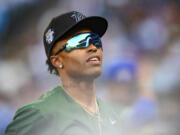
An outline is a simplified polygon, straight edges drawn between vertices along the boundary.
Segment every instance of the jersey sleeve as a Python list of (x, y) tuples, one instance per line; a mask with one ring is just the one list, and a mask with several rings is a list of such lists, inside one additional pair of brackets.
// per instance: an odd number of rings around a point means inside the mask
[(12, 122), (7, 127), (4, 135), (39, 135), (44, 134), (43, 131), (44, 131), (43, 128), (45, 129), (47, 121), (46, 120), (40, 112), (40, 111), (32, 107), (25, 106), (18, 110), (15, 115)]

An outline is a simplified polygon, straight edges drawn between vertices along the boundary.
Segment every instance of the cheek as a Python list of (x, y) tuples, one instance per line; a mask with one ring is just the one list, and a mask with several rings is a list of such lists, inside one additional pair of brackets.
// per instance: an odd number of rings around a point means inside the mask
[(72, 55), (71, 55), (68, 57), (66, 57), (64, 64), (65, 69), (70, 72), (75, 72), (82, 71), (85, 64), (85, 59), (84, 58), (86, 57), (78, 55), (78, 51), (76, 54)]
[(71, 69), (73, 70), (74, 68), (74, 70), (78, 68), (78, 69), (81, 68), (82, 68), (82, 64), (80, 60), (79, 62), (77, 59), (72, 59), (68, 60), (68, 61), (65, 65), (66, 68)]

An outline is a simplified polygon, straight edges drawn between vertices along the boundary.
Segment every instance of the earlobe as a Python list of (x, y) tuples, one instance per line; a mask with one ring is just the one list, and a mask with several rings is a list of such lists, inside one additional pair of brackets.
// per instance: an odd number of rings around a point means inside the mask
[(60, 67), (62, 70), (63, 66), (64, 65), (59, 65), (59, 69)]
[(60, 60), (62, 59), (56, 56), (51, 56), (50, 58), (51, 62), (54, 67), (59, 68), (60, 65), (63, 65), (62, 61)]

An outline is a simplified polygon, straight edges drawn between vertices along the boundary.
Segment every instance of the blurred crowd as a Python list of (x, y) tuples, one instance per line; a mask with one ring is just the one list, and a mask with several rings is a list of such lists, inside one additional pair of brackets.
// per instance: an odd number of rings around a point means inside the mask
[(7, 125), (12, 119), (15, 112), (18, 108), (36, 99), (42, 94), (46, 92), (55, 86), (60, 85), (60, 81), (58, 77), (54, 75), (50, 75), (45, 64), (46, 58), (42, 39), (44, 30), (52, 17), (65, 12), (74, 10), (79, 11), (87, 15), (99, 15), (104, 17), (108, 20), (109, 24), (108, 30), (102, 39), (103, 45), (103, 71), (102, 75), (96, 82), (97, 96), (116, 106), (120, 118), (123, 121), (120, 127), (123, 134), (152, 135), (178, 135), (180, 131), (178, 127), (180, 124), (180, 62), (180, 1), (176, 0), (67, 0), (1, 0), (0, 3), (0, 92), (0, 135), (2, 135)]

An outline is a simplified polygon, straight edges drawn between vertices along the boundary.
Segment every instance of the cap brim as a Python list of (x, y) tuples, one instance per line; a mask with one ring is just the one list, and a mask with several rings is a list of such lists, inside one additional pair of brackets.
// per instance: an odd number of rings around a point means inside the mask
[(91, 31), (96, 33), (99, 34), (100, 37), (102, 37), (106, 31), (108, 26), (107, 20), (101, 17), (95, 16), (90, 16), (92, 17), (88, 17), (80, 21), (74, 26), (72, 27), (76, 29), (80, 28), (84, 27), (82, 28), (87, 28), (91, 30)]
[(90, 16), (92, 17), (88, 17), (80, 21), (74, 25), (71, 26), (65, 30), (63, 34), (59, 35), (55, 40), (55, 42), (62, 37), (73, 30), (76, 30), (84, 28), (90, 29), (92, 32), (96, 33), (101, 37), (103, 36), (107, 29), (108, 25), (108, 23), (106, 19), (102, 17), (96, 16)]

